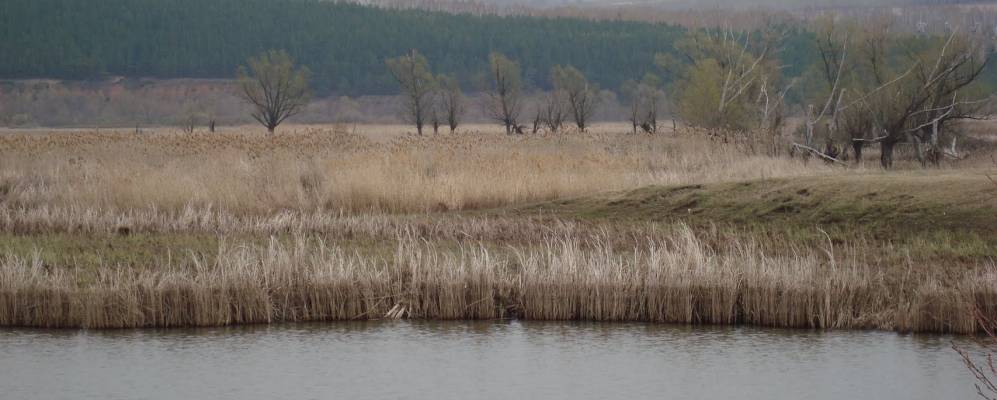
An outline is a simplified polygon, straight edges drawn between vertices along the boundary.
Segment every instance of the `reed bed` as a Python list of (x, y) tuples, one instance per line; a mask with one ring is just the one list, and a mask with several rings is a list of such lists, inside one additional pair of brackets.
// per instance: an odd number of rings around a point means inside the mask
[(684, 227), (666, 235), (649, 236), (627, 252), (616, 249), (608, 237), (580, 239), (569, 236), (549, 237), (533, 246), (513, 246), (497, 249), (476, 241), (440, 242), (408, 236), (399, 237), (393, 252), (382, 256), (363, 255), (318, 239), (299, 238), (286, 245), (275, 239), (266, 244), (223, 244), (216, 261), (210, 264), (197, 259), (144, 269), (106, 267), (93, 270), (48, 267), (36, 259), (7, 256), (0, 262), (0, 326), (111, 328), (203, 326), (291, 321), (326, 321), (394, 318), (637, 321), (695, 324), (748, 324), (777, 327), (831, 329), (874, 329), (923, 332), (975, 332), (978, 328), (971, 310), (979, 309), (991, 316), (997, 314), (997, 269), (992, 262), (946, 278), (910, 268), (885, 270), (866, 267), (858, 250), (838, 247), (843, 258), (831, 255), (836, 250), (800, 251), (793, 255), (770, 255), (749, 240), (735, 241), (722, 248), (706, 245), (692, 230)]

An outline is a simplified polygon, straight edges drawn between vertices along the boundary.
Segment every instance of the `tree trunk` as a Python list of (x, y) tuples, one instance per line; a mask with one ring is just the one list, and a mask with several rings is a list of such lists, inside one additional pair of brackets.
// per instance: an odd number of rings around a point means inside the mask
[(921, 139), (915, 134), (908, 133), (908, 142), (911, 142), (915, 146), (916, 156), (921, 164), (923, 169), (927, 167), (927, 162), (924, 149), (922, 143)]
[(938, 120), (934, 120), (932, 125), (931, 138), (930, 142), (929, 155), (929, 160), (935, 168), (940, 167), (940, 162), (942, 157), (942, 153), (941, 149), (939, 145), (940, 129), (940, 123)]
[(881, 149), (881, 164), (882, 168), (887, 169), (891, 169), (893, 161), (893, 153), (895, 142), (891, 141), (880, 141)]
[(855, 163), (859, 165), (862, 161), (862, 153), (864, 146), (864, 142), (858, 141), (852, 141), (852, 145), (855, 157)]

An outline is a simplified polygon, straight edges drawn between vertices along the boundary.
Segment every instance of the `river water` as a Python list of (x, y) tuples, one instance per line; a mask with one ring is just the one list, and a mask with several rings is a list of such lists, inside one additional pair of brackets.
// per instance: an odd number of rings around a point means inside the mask
[(383, 322), (304, 324), (180, 330), (75, 331), (0, 329), (0, 399), (563, 399), (975, 399), (973, 381), (951, 347), (953, 337), (900, 335), (887, 332), (826, 332), (720, 327), (513, 321), (509, 322)]

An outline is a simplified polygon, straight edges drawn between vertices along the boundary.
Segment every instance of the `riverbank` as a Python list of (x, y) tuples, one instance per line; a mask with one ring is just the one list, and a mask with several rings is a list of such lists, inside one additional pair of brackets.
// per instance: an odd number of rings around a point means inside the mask
[(862, 248), (829, 246), (817, 252), (799, 248), (793, 255), (771, 255), (751, 241), (731, 241), (717, 249), (707, 244), (687, 227), (679, 226), (676, 231), (633, 238), (637, 244), (626, 251), (617, 251), (611, 239), (597, 235), (585, 240), (555, 232), (533, 245), (502, 248), (485, 242), (428, 240), (411, 235), (365, 249), (356, 244), (330, 245), (320, 239), (297, 238), (260, 243), (223, 243), (211, 261), (192, 253), (140, 269), (104, 264), (91, 268), (56, 269), (36, 258), (7, 257), (0, 265), (0, 326), (108, 328), (210, 326), (251, 323), (380, 319), (384, 318), (639, 321), (700, 324), (743, 324), (779, 327), (835, 329), (873, 329), (926, 332), (975, 332), (972, 307), (997, 313), (997, 269), (992, 263), (957, 271), (930, 271), (912, 264), (883, 268), (867, 266)]
[[(35, 158), (4, 157), (0, 183), (0, 326), (111, 328), (207, 326), (258, 323), (384, 319), (491, 319), (637, 321), (694, 324), (741, 324), (776, 327), (970, 333), (978, 330), (971, 310), (997, 316), (997, 190), (981, 167), (920, 171), (839, 170), (787, 158), (754, 156), (687, 137), (635, 137), (598, 133), (584, 136), (518, 139), (491, 135), (396, 139), (357, 146), (363, 137), (323, 138), (317, 131), (276, 139), (273, 155), (265, 152), (267, 140), (238, 135), (230, 148), (195, 145), (197, 137), (113, 134), (20, 138), (0, 144), (5, 153), (20, 149)], [(418, 174), (420, 182), (394, 186), (381, 178), (340, 180), (358, 172), (326, 169), (345, 158), (387, 173)], [(499, 181), (506, 152), (521, 162)], [(469, 159), (492, 163), (496, 170), (475, 166)]]

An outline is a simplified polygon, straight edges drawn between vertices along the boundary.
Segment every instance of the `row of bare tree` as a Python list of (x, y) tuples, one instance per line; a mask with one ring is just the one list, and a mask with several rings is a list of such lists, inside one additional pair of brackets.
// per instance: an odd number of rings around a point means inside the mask
[[(909, 143), (922, 165), (938, 165), (943, 158), (960, 158), (952, 123), (959, 120), (984, 117), (989, 95), (975, 84), (994, 52), (993, 44), (984, 37), (955, 31), (945, 36), (906, 35), (892, 32), (889, 25), (859, 25), (829, 18), (817, 24), (815, 44), (820, 56), (816, 67), (799, 78), (784, 79), (778, 53), (785, 34), (776, 30), (749, 33), (726, 27), (694, 31), (676, 43), (677, 55), (658, 55), (656, 65), (670, 78), (672, 96), (666, 96), (661, 80), (652, 75), (625, 84), (622, 91), (630, 100), (630, 120), (634, 131), (657, 132), (660, 106), (667, 101), (684, 123), (724, 136), (733, 135), (753, 143), (764, 143), (774, 150), (786, 146), (783, 132), (787, 114), (786, 98), (790, 90), (798, 90), (806, 106), (803, 123), (791, 143), (794, 148), (835, 163), (844, 164), (849, 151), (859, 161), (866, 146), (879, 145), (882, 168), (892, 168), (895, 145)], [(466, 110), (466, 100), (455, 77), (433, 74), (425, 57), (413, 50), (410, 54), (386, 61), (389, 70), (399, 83), (404, 101), (404, 114), (421, 135), (428, 124), (437, 132), (442, 124), (456, 131)], [(252, 116), (272, 132), (281, 122), (301, 111), (308, 101), (308, 69), (296, 68), (286, 52), (272, 51), (250, 60), (248, 67), (240, 69), (239, 76), (243, 96), (254, 108)], [(559, 132), (570, 119), (581, 132), (586, 130), (599, 103), (599, 91), (577, 68), (557, 65), (550, 71), (553, 88), (534, 108), (532, 131)], [(520, 123), (526, 104), (519, 64), (495, 52), (489, 56), (488, 82), (481, 105), (486, 114), (503, 126), (508, 134), (524, 133), (528, 128)]]
[(861, 26), (845, 24), (827, 19), (818, 30), (818, 47), (822, 59), (820, 102), (824, 105), (818, 110), (812, 106), (807, 118), (805, 140), (810, 147), (820, 135), (826, 142), (850, 145), (856, 159), (861, 158), (863, 147), (879, 144), (882, 168), (892, 168), (894, 147), (899, 143), (908, 143), (914, 146), (918, 159), (923, 165), (938, 164), (943, 157), (959, 158), (955, 135), (949, 135), (951, 146), (943, 146), (942, 137), (952, 122), (963, 119), (982, 118), (989, 95), (973, 85), (993, 55), (992, 45), (988, 40), (955, 31), (945, 36), (929, 38), (914, 38), (891, 34), (889, 26)]
[[(269, 51), (249, 60), (248, 66), (240, 68), (238, 75), (241, 97), (252, 106), (251, 116), (272, 134), (283, 121), (303, 111), (310, 99), (308, 83), (310, 73), (306, 67), (296, 67), (290, 56), (284, 51)], [(436, 134), (444, 123), (453, 132), (457, 129), (466, 110), (466, 99), (455, 77), (433, 74), (425, 57), (413, 50), (410, 54), (387, 60), (387, 67), (399, 84), (404, 102), (404, 117), (416, 126), (417, 133), (421, 135), (428, 124)], [(556, 66), (550, 72), (554, 88), (535, 109), (533, 133), (543, 129), (556, 133), (570, 117), (581, 132), (587, 128), (599, 102), (598, 90), (577, 68)], [(486, 114), (502, 125), (508, 134), (523, 133), (526, 129), (520, 119), (526, 104), (519, 64), (500, 54), (494, 52), (489, 59), (489, 85), (482, 105)]]
[(386, 61), (389, 70), (399, 83), (404, 100), (405, 113), (416, 127), (417, 131), (421, 135), (426, 124), (432, 125), (434, 133), (438, 132), (441, 125), (445, 121), (451, 132), (456, 130), (465, 109), (464, 96), (455, 78), (444, 75), (435, 76), (431, 71), (425, 57), (413, 50), (411, 54)]
[[(432, 125), (436, 134), (441, 121), (446, 121), (452, 132), (456, 130), (466, 109), (466, 101), (456, 79), (446, 76), (434, 76), (425, 57), (413, 50), (410, 54), (387, 60), (388, 69), (398, 82), (405, 105), (404, 117), (416, 127), (417, 132), (421, 135), (427, 122)], [(555, 66), (550, 73), (554, 88), (536, 108), (532, 131), (535, 133), (543, 129), (553, 132), (559, 131), (570, 117), (580, 131), (584, 131), (588, 126), (598, 104), (598, 90), (574, 67)], [(487, 115), (503, 126), (508, 134), (525, 133), (527, 127), (520, 123), (526, 102), (519, 64), (500, 54), (495, 52), (489, 56), (489, 80), (482, 104), (483, 109)]]

